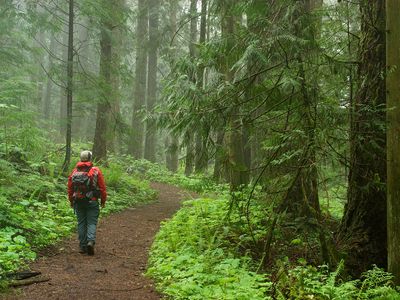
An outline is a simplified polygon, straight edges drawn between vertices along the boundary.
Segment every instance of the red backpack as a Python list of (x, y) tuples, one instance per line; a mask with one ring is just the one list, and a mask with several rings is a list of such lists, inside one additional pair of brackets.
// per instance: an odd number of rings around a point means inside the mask
[(74, 199), (80, 200), (85, 199), (90, 199), (93, 197), (94, 185), (94, 173), (91, 166), (87, 167), (83, 167), (75, 169), (71, 177), (72, 183), (73, 195)]

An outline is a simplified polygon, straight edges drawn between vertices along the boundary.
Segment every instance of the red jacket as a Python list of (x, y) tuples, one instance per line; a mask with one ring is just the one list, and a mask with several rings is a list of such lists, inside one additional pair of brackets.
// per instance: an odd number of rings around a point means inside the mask
[(98, 188), (100, 192), (101, 204), (105, 204), (107, 197), (106, 187), (103, 174), (99, 168), (93, 166), (92, 162), (78, 162), (75, 168), (69, 176), (68, 179), (68, 197), (70, 202), (72, 203), (73, 201), (73, 194), (74, 192), (72, 186), (72, 175), (78, 168), (91, 167), (95, 176), (97, 176), (97, 188)]

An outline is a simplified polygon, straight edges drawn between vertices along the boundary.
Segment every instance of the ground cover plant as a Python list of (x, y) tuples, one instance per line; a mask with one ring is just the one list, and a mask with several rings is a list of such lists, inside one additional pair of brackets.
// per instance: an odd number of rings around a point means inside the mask
[[(345, 273), (343, 260), (333, 269), (325, 265), (317, 267), (308, 262), (315, 258), (312, 248), (317, 252), (317, 239), (303, 234), (285, 222), (273, 229), (275, 238), (268, 244), (267, 238), (273, 225), (273, 219), (265, 220), (264, 216), (271, 212), (270, 208), (257, 202), (250, 207), (251, 226), (245, 216), (231, 210), (230, 197), (220, 197), (216, 199), (202, 198), (185, 202), (183, 208), (170, 220), (164, 223), (157, 235), (151, 251), (150, 263), (147, 274), (156, 280), (159, 289), (172, 299), (322, 299), (400, 299), (400, 291), (395, 288), (392, 281), (392, 275), (376, 267), (364, 273), (360, 279), (354, 281)], [(267, 252), (270, 251), (268, 258), (257, 252), (255, 245)]]
[(189, 177), (184, 175), (182, 171), (176, 172), (171, 172), (164, 166), (160, 164), (151, 162), (143, 159), (139, 160), (133, 160), (131, 157), (129, 161), (128, 171), (141, 178), (146, 178), (147, 180), (167, 183), (176, 185), (185, 189), (200, 193), (223, 193), (229, 191), (229, 184), (217, 183), (209, 176), (205, 176), (204, 174), (194, 174)]
[[(233, 231), (229, 230), (225, 214), (226, 201), (205, 198), (186, 202), (183, 207), (172, 220), (164, 223), (161, 230), (157, 236), (151, 252), (150, 266), (147, 273), (158, 281), (161, 291), (174, 299), (264, 299), (264, 295), (270, 286), (265, 275), (255, 273), (250, 271), (251, 260), (248, 255), (238, 255), (241, 250), (240, 242), (233, 248), (231, 242), (247, 238), (235, 236)], [(240, 217), (236, 215), (229, 221), (234, 224), (241, 223)]]
[[(185, 202), (183, 208), (170, 220), (164, 223), (153, 244), (147, 274), (156, 280), (159, 290), (174, 299), (400, 299), (400, 292), (393, 286), (392, 275), (376, 267), (363, 274), (359, 280), (352, 280), (344, 270), (344, 261), (338, 261), (336, 266), (319, 265), (321, 260), (319, 235), (314, 232), (316, 224), (312, 222), (308, 223), (301, 219), (293, 220), (290, 215), (282, 214), (274, 220), (274, 202), (260, 186), (244, 188), (240, 191), (231, 193), (228, 186), (216, 183), (209, 179), (199, 176), (187, 177), (182, 174), (170, 172), (162, 166), (143, 160), (131, 162), (130, 169), (144, 177), (181, 186), (211, 196)], [(334, 230), (343, 214), (343, 198), (345, 194), (345, 188), (342, 181), (334, 180), (321, 189), (321, 205), (326, 227)]]
[[(20, 153), (21, 160), (16, 162), (11, 160), (0, 159), (0, 271), (1, 277), (20, 268), (26, 267), (26, 263), (34, 259), (38, 250), (52, 244), (69, 235), (75, 230), (76, 222), (74, 214), (67, 199), (66, 188), (66, 177), (56, 173), (56, 167), (59, 162), (52, 160), (57, 154), (50, 151), (38, 161), (29, 161), (27, 155)], [(101, 216), (141, 203), (151, 201), (156, 195), (154, 191), (150, 189), (148, 181), (127, 174), (123, 166), (123, 162), (111, 161), (107, 167), (102, 167), (108, 190), (108, 199), (106, 208), (102, 210)], [(70, 168), (71, 170), (75, 162), (72, 162)]]

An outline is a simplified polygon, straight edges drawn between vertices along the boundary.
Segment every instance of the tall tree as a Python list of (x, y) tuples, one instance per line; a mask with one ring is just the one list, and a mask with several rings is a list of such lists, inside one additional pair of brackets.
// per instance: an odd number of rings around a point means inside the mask
[(318, 67), (319, 48), (316, 40), (319, 29), (317, 20), (313, 14), (315, 8), (322, 4), (319, 0), (303, 0), (297, 2), (297, 9), (294, 13), (294, 33), (298, 38), (302, 38), (306, 40), (307, 44), (299, 46), (295, 51), (294, 55), (300, 83), (299, 96), (295, 104), (299, 105), (298, 114), (298, 129), (304, 133), (291, 147), (299, 147), (301, 152), (297, 161), (298, 166), (295, 172), (294, 179), (290, 187), (288, 195), (285, 205), (286, 209), (298, 216), (317, 217), (320, 213), (320, 209), (318, 193), (318, 177), (316, 156), (317, 104), (319, 98), (318, 77), (319, 72)]
[(400, 285), (400, 200), (400, 186), (399, 182), (400, 174), (400, 142), (399, 138), (400, 130), (400, 64), (399, 60), (400, 54), (400, 19), (398, 15), (400, 11), (400, 1), (394, 0), (386, 0), (386, 56), (387, 70), (386, 74), (387, 100), (387, 170), (387, 207), (388, 257), (388, 269), (395, 277), (394, 281), (396, 285)]
[[(247, 170), (249, 170), (261, 160), (261, 141), (264, 137), (262, 132), (259, 131), (251, 132), (252, 126), (245, 118), (243, 121), (243, 139), (245, 166)], [(255, 38), (258, 44), (260, 44), (263, 37), (263, 31), (266, 26), (260, 26), (260, 22), (268, 20), (266, 17), (268, 13), (268, 6), (266, 2), (262, 0), (254, 0), (248, 7), (246, 12), (248, 29), (250, 34)], [(262, 81), (263, 78), (261, 70), (266, 67), (257, 56), (254, 54), (248, 58), (247, 66), (247, 70), (250, 80), (245, 92), (245, 97), (248, 99), (254, 99), (253, 102), (257, 99), (257, 93), (256, 89)], [(258, 108), (258, 112), (253, 112), (250, 119), (261, 113), (262, 108)], [(249, 179), (250, 175), (250, 171), (248, 171), (247, 176)]]
[[(67, 86), (68, 78), (65, 80), (63, 75), (62, 77), (64, 79), (62, 81), (65, 86), (60, 87), (59, 94), (59, 104), (60, 102), (59, 111), (59, 122), (60, 136), (64, 136), (67, 126), (67, 103), (66, 99), (67, 91)], [(60, 48), (62, 60), (61, 62), (63, 71), (65, 71), (68, 75), (68, 42), (69, 37), (68, 32), (69, 32), (68, 28), (68, 24), (64, 25), (65, 29), (62, 32), (62, 42), (59, 48)]]
[[(197, 12), (197, 0), (191, 0), (190, 3), (189, 14), (190, 22), (190, 26), (189, 30), (190, 34), (189, 39), (189, 56), (191, 59), (191, 61), (194, 61), (196, 56), (196, 47), (195, 43), (197, 42), (197, 23), (198, 19)], [(189, 132), (191, 133), (186, 133), (185, 139), (186, 143), (185, 171), (185, 175), (188, 176), (192, 174), (194, 165), (195, 154), (193, 132)], [(192, 68), (188, 71), (190, 72), (189, 77), (191, 82), (195, 85), (196, 79), (196, 75), (195, 70), (192, 65)]]
[(44, 96), (43, 107), (43, 113), (44, 119), (48, 121), (50, 119), (51, 105), (52, 94), (53, 86), (53, 80), (52, 76), (53, 72), (53, 56), (55, 55), (56, 45), (56, 40), (53, 34), (50, 37), (50, 42), (48, 58), (48, 62), (47, 71), (48, 75), (45, 94)]
[(383, 267), (387, 266), (386, 195), (386, 153), (385, 110), (386, 90), (384, 77), (385, 71), (385, 2), (380, 0), (360, 0), (361, 32), (358, 72), (358, 87), (353, 104), (350, 137), (350, 166), (348, 182), (348, 199), (338, 236), (348, 255), (346, 263), (353, 272), (357, 274), (368, 269), (373, 264)]
[(111, 72), (111, 88), (112, 98), (110, 118), (110, 125), (108, 129), (108, 147), (110, 151), (118, 153), (121, 148), (122, 132), (123, 128), (122, 124), (124, 123), (121, 112), (121, 92), (120, 87), (121, 81), (120, 70), (122, 57), (123, 53), (124, 39), (125, 38), (124, 33), (125, 20), (124, 13), (126, 4), (124, 0), (115, 0), (113, 11), (113, 23), (111, 35), (112, 35)]
[(93, 157), (97, 160), (102, 161), (106, 161), (107, 157), (107, 146), (108, 142), (107, 140), (108, 126), (111, 109), (112, 97), (113, 96), (112, 89), (111, 73), (112, 53), (112, 40), (111, 35), (113, 27), (111, 16), (114, 7), (113, 3), (106, 1), (103, 6), (107, 8), (108, 15), (104, 16), (102, 22), (100, 46), (100, 99), (98, 100), (96, 118), (96, 124), (93, 148)]
[[(157, 80), (157, 66), (158, 58), (159, 36), (159, 20), (160, 0), (148, 0), (149, 26), (148, 60), (147, 95), (147, 109), (148, 113), (152, 114), (157, 100), (157, 92), (158, 87)], [(151, 117), (146, 123), (145, 149), (144, 154), (145, 159), (155, 162), (156, 160), (156, 129), (154, 120)]]
[(147, 65), (147, 60), (148, 54), (146, 49), (148, 29), (148, 6), (146, 2), (147, 0), (138, 0), (138, 15), (136, 29), (136, 56), (134, 92), (132, 122), (132, 134), (128, 146), (128, 151), (134, 158), (139, 159), (143, 157), (144, 143), (144, 126), (142, 120), (142, 116), (141, 112), (144, 110), (146, 102)]
[[(207, 121), (203, 119), (196, 135), (195, 150), (195, 173), (203, 172), (207, 169), (208, 159), (208, 150), (207, 148), (208, 134), (210, 130), (210, 127)], [(201, 12), (200, 25), (199, 44), (200, 46), (204, 45), (206, 41), (207, 19), (207, 0), (201, 0)], [(202, 62), (198, 67), (197, 71), (196, 82), (197, 86), (200, 91), (204, 91), (204, 78), (205, 66)], [(199, 101), (202, 101), (201, 96)]]
[[(173, 172), (177, 172), (179, 165), (179, 140), (177, 136), (174, 132), (171, 132), (169, 137), (167, 139), (166, 147), (167, 151), (166, 156), (166, 164), (168, 169)], [(171, 34), (172, 44), (170, 56), (170, 69), (172, 70), (176, 63), (177, 56), (175, 52), (176, 48), (176, 42), (174, 38), (177, 30), (177, 17), (178, 5), (177, 0), (169, 0), (170, 8), (170, 28)]]
[(63, 171), (67, 172), (70, 163), (71, 157), (71, 143), (72, 137), (71, 133), (72, 123), (72, 104), (73, 98), (72, 100), (73, 94), (73, 44), (74, 22), (74, 0), (69, 0), (69, 8), (68, 31), (68, 49), (67, 82), (67, 117), (66, 140), (66, 149), (65, 158), (63, 166)]
[[(229, 114), (227, 141), (228, 149), (228, 164), (227, 168), (229, 181), (233, 190), (239, 188), (242, 184), (246, 184), (244, 156), (243, 149), (242, 124), (242, 120), (240, 116), (240, 99), (235, 95), (232, 96), (233, 103), (228, 114)], [(238, 54), (235, 45), (235, 36), (239, 19), (235, 10), (235, 4), (230, 1), (222, 1), (221, 30), (222, 38), (225, 44), (225, 54), (222, 60), (222, 69), (224, 73), (226, 82), (233, 83), (235, 70), (233, 67), (238, 58)]]

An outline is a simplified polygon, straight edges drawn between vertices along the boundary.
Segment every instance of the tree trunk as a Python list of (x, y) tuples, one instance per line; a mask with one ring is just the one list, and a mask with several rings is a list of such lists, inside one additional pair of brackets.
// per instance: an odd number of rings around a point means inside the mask
[(387, 110), (387, 173), (387, 216), (388, 270), (395, 276), (394, 281), (396, 285), (400, 285), (400, 200), (400, 186), (399, 182), (400, 174), (400, 142), (399, 138), (400, 134), (400, 67), (399, 61), (400, 53), (400, 19), (398, 15), (400, 11), (400, 1), (396, 0), (386, 0), (386, 57), (387, 67), (386, 78), (387, 96), (386, 100)]
[(173, 172), (177, 172), (178, 171), (179, 163), (179, 139), (174, 135), (172, 135), (171, 138), (169, 145), (169, 152), (170, 156), (169, 160), (170, 162), (168, 166), (168, 169)]
[(62, 168), (64, 173), (68, 171), (69, 166), (71, 157), (71, 142), (72, 138), (71, 134), (72, 122), (72, 116), (73, 78), (73, 46), (74, 14), (74, 0), (69, 0), (69, 10), (68, 33), (68, 54), (67, 77), (67, 117), (66, 140), (66, 150), (64, 163)]
[[(207, 145), (209, 129), (209, 124), (202, 122), (200, 125), (200, 129), (196, 135), (195, 173), (201, 173), (207, 170), (208, 164), (208, 150)], [(201, 14), (200, 29), (199, 44), (204, 45), (206, 41), (207, 17), (207, 0), (201, 0)], [(205, 66), (200, 64), (197, 71), (197, 80), (196, 84), (199, 90), (204, 90), (204, 76)]]
[[(156, 104), (157, 98), (157, 68), (158, 54), (157, 56), (159, 41), (159, 16), (160, 0), (148, 0), (149, 20), (149, 35), (148, 58), (148, 75), (147, 98), (147, 112), (153, 115), (153, 110)], [(155, 122), (150, 118), (146, 124), (145, 149), (144, 158), (155, 163), (156, 159), (156, 131)]]
[(132, 125), (132, 133), (130, 141), (128, 145), (128, 151), (135, 159), (139, 159), (143, 158), (144, 144), (144, 125), (142, 121), (142, 114), (145, 107), (146, 101), (147, 66), (147, 51), (145, 46), (147, 42), (148, 24), (148, 9), (146, 0), (138, 0), (138, 15), (136, 31), (137, 42), (136, 47), (135, 83), (133, 104)]
[[(171, 132), (169, 135), (167, 146), (167, 168), (173, 172), (177, 172), (179, 165), (179, 140), (175, 133)], [(174, 37), (177, 30), (177, 12), (178, 8), (176, 0), (170, 0), (170, 17), (171, 35), (171, 39)], [(176, 61), (176, 57), (175, 53), (172, 53), (170, 68), (173, 69)]]
[(94, 159), (105, 162), (107, 159), (107, 142), (108, 125), (111, 108), (111, 101), (112, 95), (111, 88), (112, 84), (111, 79), (112, 45), (111, 39), (112, 25), (108, 22), (104, 22), (101, 34), (100, 47), (101, 45), (100, 61), (101, 97), (98, 104), (97, 103), (96, 125), (93, 148), (93, 155)]
[(249, 124), (243, 124), (242, 132), (242, 136), (243, 154), (244, 166), (245, 170), (243, 173), (245, 183), (250, 181), (250, 173), (252, 161), (251, 145), (250, 138), (251, 137)]
[[(233, 107), (229, 114), (229, 129), (227, 137), (228, 149), (228, 179), (230, 182), (232, 190), (236, 190), (242, 185), (247, 183), (245, 173), (245, 166), (243, 150), (242, 123), (240, 116), (240, 107), (238, 99), (233, 99), (234, 102)], [(236, 17), (234, 13), (234, 8), (232, 3), (224, 3), (221, 21), (221, 30), (222, 38), (226, 44), (225, 52), (230, 54), (224, 57), (222, 67), (227, 82), (233, 82), (234, 70), (231, 69), (237, 59), (237, 55), (234, 50), (235, 44)]]
[(115, 153), (118, 153), (120, 149), (122, 136), (122, 120), (121, 109), (120, 74), (121, 58), (123, 39), (123, 28), (124, 24), (122, 23), (123, 19), (121, 17), (123, 13), (125, 5), (125, 0), (114, 0), (113, 10), (114, 14), (114, 23), (117, 25), (113, 25), (111, 33), (112, 34), (111, 69), (110, 79), (111, 85), (111, 92), (112, 100), (111, 102), (110, 125), (108, 129), (108, 150)]
[[(248, 124), (245, 119), (243, 122), (243, 137), (244, 157), (245, 167), (247, 171), (246, 180), (249, 181), (252, 175), (249, 170), (260, 164), (261, 158), (261, 149), (262, 147), (260, 142), (264, 137), (262, 133), (255, 131), (252, 135), (252, 139), (250, 139), (251, 134), (250, 132), (251, 124)], [(267, 14), (268, 6), (264, 0), (255, 0), (248, 6), (247, 15), (247, 22), (249, 31), (255, 35), (261, 35), (263, 28), (259, 26), (259, 20)], [(260, 72), (262, 68), (267, 67), (260, 63), (257, 57), (250, 57), (247, 64), (247, 70), (248, 74), (251, 78), (245, 92), (245, 97), (248, 99), (253, 99), (257, 101), (257, 94), (255, 89), (259, 84), (262, 79), (261, 75), (256, 76), (254, 75)], [(254, 111), (252, 118), (262, 113), (260, 107), (255, 113)]]
[(312, 16), (313, 11), (318, 5), (319, 0), (303, 0), (297, 4), (300, 6), (294, 15), (295, 22), (294, 31), (297, 36), (308, 41), (307, 45), (299, 48), (297, 53), (295, 53), (300, 83), (299, 102), (299, 118), (304, 136), (301, 137), (294, 146), (301, 147), (301, 155), (297, 162), (297, 169), (292, 183), (289, 189), (289, 196), (284, 204), (285, 209), (295, 216), (314, 218), (319, 218), (320, 214), (320, 209), (318, 193), (318, 177), (316, 155), (316, 138), (317, 102), (319, 97), (318, 82), (318, 54), (318, 46), (316, 43), (319, 21)]
[(346, 264), (356, 276), (369, 268), (374, 264), (384, 268), (387, 264), (386, 209), (386, 151), (385, 146), (386, 142), (385, 127), (385, 81), (382, 76), (385, 70), (385, 18), (384, 1), (378, 0), (362, 0), (360, 4), (361, 18), (360, 62), (358, 70), (359, 86), (355, 96), (351, 126), (350, 142), (351, 144), (348, 199), (338, 236), (340, 242), (347, 252)]
[[(39, 117), (41, 113), (41, 108), (43, 107), (44, 89), (45, 72), (44, 72), (42, 68), (43, 68), (45, 61), (43, 56), (39, 57), (37, 73), (35, 78), (37, 86), (37, 92), (35, 104), (35, 111), (39, 112), (37, 113)], [(40, 31), (37, 35), (36, 37), (38, 42), (38, 47), (40, 48), (44, 48), (46, 43), (45, 40), (45, 36), (44, 32)], [(39, 12), (44, 9), (40, 7), (37, 11)]]
[[(61, 77), (65, 80), (62, 80), (62, 84), (65, 84), (65, 89), (64, 86), (60, 89), (60, 95), (59, 93), (60, 99), (59, 122), (60, 136), (64, 136), (67, 129), (67, 102), (66, 98), (67, 84), (68, 79), (64, 79), (67, 77)], [(63, 41), (61, 46), (62, 64), (63, 68), (62, 68), (64, 72), (68, 73), (67, 68), (68, 70), (68, 46), (64, 46), (69, 44), (68, 43), (68, 34), (64, 34), (64, 31), (62, 31), (63, 37)], [(68, 32), (68, 25), (65, 26), (65, 31)]]
[(48, 68), (47, 72), (49, 73), (46, 86), (46, 90), (44, 99), (43, 108), (43, 116), (46, 121), (50, 121), (52, 93), (53, 83), (53, 82), (51, 77), (53, 72), (53, 59), (52, 55), (55, 55), (56, 47), (56, 40), (53, 34), (50, 38), (49, 54), (48, 61)]
[(186, 149), (185, 166), (185, 170), (184, 172), (186, 176), (190, 176), (193, 172), (194, 162), (194, 152), (193, 141), (193, 137), (188, 133), (186, 137)]
[(223, 130), (218, 130), (216, 134), (215, 151), (215, 160), (214, 165), (213, 178), (216, 182), (220, 182), (222, 175), (223, 171), (224, 163), (226, 156), (223, 144), (224, 140), (225, 134)]
[[(198, 21), (197, 12), (197, 0), (190, 0), (190, 26), (189, 30), (190, 34), (189, 41), (189, 55), (191, 60), (194, 61), (196, 57), (196, 48), (195, 44), (197, 40), (197, 19)], [(195, 140), (196, 132), (194, 129), (191, 133), (187, 133), (186, 140), (186, 146), (185, 169), (185, 175), (188, 176), (193, 173), (195, 158)], [(191, 69), (189, 76), (190, 79), (195, 85), (196, 81), (196, 74), (194, 69)]]

